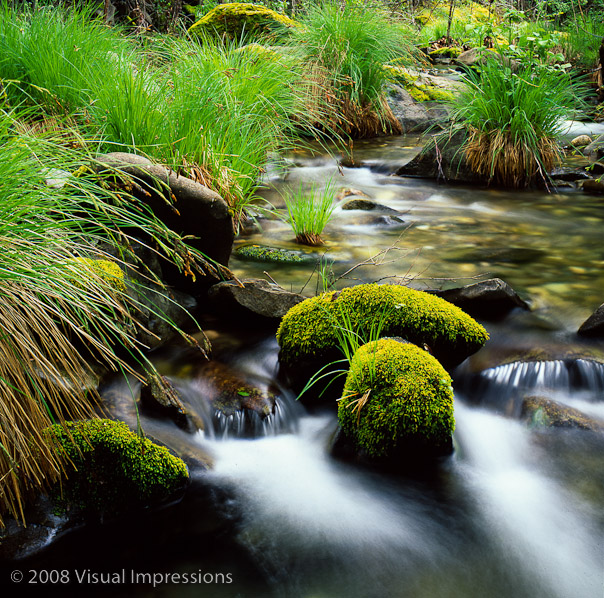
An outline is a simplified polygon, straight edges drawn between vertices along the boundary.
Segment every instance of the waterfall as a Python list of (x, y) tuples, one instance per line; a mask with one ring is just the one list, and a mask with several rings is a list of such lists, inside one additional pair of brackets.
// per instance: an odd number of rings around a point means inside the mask
[(551, 598), (597, 598), (602, 595), (604, 551), (593, 512), (574, 495), (547, 476), (547, 456), (537, 454), (531, 440), (530, 431), (520, 423), (490, 412), (469, 408), (458, 402), (456, 409), (457, 431), (461, 457), (460, 467), (475, 498), (487, 531), (501, 546), (501, 552), (514, 561), (515, 566), (535, 576), (539, 587), (547, 589)]

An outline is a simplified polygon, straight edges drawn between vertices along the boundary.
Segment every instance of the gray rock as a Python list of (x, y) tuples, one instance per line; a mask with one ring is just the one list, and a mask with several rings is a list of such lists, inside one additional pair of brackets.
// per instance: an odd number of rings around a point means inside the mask
[(591, 143), (585, 147), (583, 151), (584, 155), (588, 157), (593, 161), (596, 161), (604, 157), (604, 136), (600, 136)]
[(369, 199), (352, 199), (342, 204), (342, 210), (352, 210), (373, 211), (380, 212), (384, 214), (399, 214), (399, 212), (389, 207), (375, 202)]
[(463, 130), (458, 130), (454, 132), (447, 132), (431, 138), (424, 149), (416, 157), (396, 171), (396, 175), (435, 179), (461, 183), (484, 184), (488, 182), (485, 178), (475, 173), (469, 168), (462, 149), (468, 134)]
[(387, 90), (387, 101), (394, 115), (400, 123), (404, 133), (424, 132), (436, 124), (446, 124), (449, 120), (449, 115), (447, 111), (443, 106), (433, 102), (417, 102), (401, 85), (391, 84)]
[(227, 204), (218, 194), (203, 185), (174, 172), (141, 156), (119, 152), (98, 156), (94, 166), (98, 172), (113, 172), (120, 176), (126, 175), (133, 184), (133, 193), (146, 202), (156, 217), (172, 230), (180, 234), (193, 237), (188, 240), (191, 246), (203, 252), (206, 257), (226, 266), (231, 252), (234, 236), (233, 221)]
[(433, 291), (438, 296), (456, 305), (474, 317), (490, 320), (499, 320), (505, 317), (512, 309), (519, 308), (525, 310), (529, 309), (528, 304), (518, 296), (514, 289), (501, 279), (496, 278), (483, 281), (458, 288)]
[(599, 337), (604, 338), (604, 302), (593, 313), (580, 327), (578, 331), (578, 334), (585, 337)]
[(524, 398), (522, 405), (521, 417), (529, 422), (534, 426), (577, 429), (604, 432), (604, 422), (600, 421), (589, 416), (578, 410), (540, 396), (530, 396)]
[(250, 279), (238, 281), (229, 281), (216, 284), (209, 290), (208, 297), (212, 306), (219, 312), (232, 319), (236, 318), (243, 319), (247, 322), (251, 321), (258, 324), (277, 323), (287, 312), (291, 307), (304, 300), (305, 296), (289, 292), (263, 279)]

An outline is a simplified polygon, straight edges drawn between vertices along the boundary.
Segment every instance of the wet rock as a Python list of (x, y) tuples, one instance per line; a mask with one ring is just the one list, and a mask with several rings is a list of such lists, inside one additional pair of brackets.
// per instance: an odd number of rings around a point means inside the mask
[(249, 278), (238, 281), (228, 281), (219, 283), (210, 288), (208, 295), (211, 306), (218, 312), (226, 317), (245, 320), (248, 324), (255, 323), (260, 325), (275, 324), (285, 315), (290, 308), (304, 300), (304, 296), (290, 292), (274, 284), (262, 279)]
[(311, 263), (319, 261), (315, 254), (261, 245), (242, 245), (234, 251), (234, 255), (239, 259), (259, 262), (292, 264)]
[(392, 84), (388, 87), (387, 94), (387, 101), (394, 115), (399, 122), (402, 128), (404, 133), (424, 132), (436, 124), (444, 125), (449, 122), (449, 116), (447, 110), (441, 105), (429, 102), (417, 102), (403, 86)]
[(571, 140), (571, 145), (577, 148), (580, 147), (584, 147), (588, 146), (593, 142), (592, 138), (587, 135), (580, 135)]
[(400, 167), (395, 174), (399, 176), (409, 176), (423, 178), (429, 178), (459, 183), (480, 184), (486, 184), (487, 180), (483, 177), (474, 173), (467, 164), (462, 147), (467, 137), (466, 131), (460, 130), (453, 133), (445, 133), (431, 138), (422, 151), (408, 163)]
[(366, 193), (361, 190), (352, 188), (344, 188), (337, 192), (335, 197), (336, 201), (340, 201), (346, 198), (346, 197), (355, 196), (363, 197), (369, 199), (369, 197)]
[(150, 412), (158, 416), (168, 418), (175, 422), (179, 427), (193, 431), (199, 429), (203, 429), (203, 422), (198, 419), (198, 423), (202, 425), (193, 425), (188, 416), (187, 410), (179, 398), (178, 392), (171, 381), (163, 375), (160, 380), (153, 379), (146, 385), (142, 386), (140, 394), (141, 405)]
[(578, 410), (540, 396), (529, 396), (524, 398), (522, 405), (521, 417), (534, 426), (580, 429), (593, 431), (604, 432), (604, 422), (590, 417)]
[(585, 148), (583, 152), (585, 156), (589, 157), (591, 161), (596, 161), (604, 157), (604, 136), (600, 136), (587, 146)]
[(583, 191), (587, 193), (598, 194), (604, 194), (604, 181), (599, 179), (589, 179), (584, 181), (583, 180), (581, 187)]
[(590, 177), (583, 168), (562, 167), (558, 167), (549, 172), (549, 176), (557, 181), (574, 182), (576, 181), (589, 179)]
[(398, 211), (369, 199), (352, 199), (342, 204), (342, 210), (352, 210), (373, 211), (380, 212), (384, 214), (399, 214)]
[(597, 337), (604, 338), (604, 304), (602, 304), (592, 314), (580, 327), (578, 331), (578, 334), (585, 337)]
[(456, 305), (466, 312), (474, 317), (489, 320), (502, 320), (512, 309), (519, 308), (525, 310), (529, 309), (528, 304), (520, 298), (513, 288), (501, 279), (496, 278), (483, 281), (458, 288), (432, 291), (436, 295)]
[(453, 254), (445, 257), (446, 261), (459, 262), (492, 262), (501, 263), (524, 264), (531, 263), (543, 257), (546, 254), (541, 250), (525, 247), (485, 247), (483, 248), (474, 248), (457, 254)]
[(226, 266), (231, 252), (234, 235), (232, 216), (226, 202), (216, 193), (203, 185), (174, 172), (141, 156), (120, 152), (99, 155), (93, 167), (100, 173), (114, 172), (134, 195), (146, 203), (158, 219), (174, 232), (191, 237), (188, 242), (210, 259)]

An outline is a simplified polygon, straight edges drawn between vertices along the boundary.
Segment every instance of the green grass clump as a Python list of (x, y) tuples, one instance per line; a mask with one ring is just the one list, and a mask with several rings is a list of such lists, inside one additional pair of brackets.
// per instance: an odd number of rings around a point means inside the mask
[(374, 458), (385, 458), (397, 455), (397, 449), (411, 440), (434, 450), (449, 447), (455, 424), (453, 413), (453, 395), (451, 378), (434, 357), (418, 347), (408, 343), (404, 344), (392, 339), (382, 339), (362, 346), (354, 355), (338, 407), (338, 420), (344, 432), (365, 455)]
[(79, 422), (66, 422), (62, 425), (55, 425), (45, 430), (44, 435), (57, 445), (59, 451), (69, 462), (60, 486), (61, 501), (95, 513), (118, 514), (132, 507), (152, 505), (168, 498), (184, 488), (188, 481), (188, 469), (182, 460), (172, 455), (169, 451), (130, 431), (126, 423), (101, 419)]
[(302, 184), (284, 197), (287, 209), (289, 222), (295, 234), (295, 239), (297, 243), (310, 246), (320, 246), (324, 244), (321, 235), (335, 208), (335, 189), (333, 183), (329, 183), (319, 192), (314, 185), (307, 189)]
[(303, 27), (292, 32), (291, 43), (301, 52), (302, 60), (310, 65), (316, 65), (315, 77), (320, 80), (327, 90), (326, 98), (332, 105), (336, 113), (333, 128), (355, 137), (370, 137), (385, 132), (400, 132), (400, 127), (384, 100), (384, 89), (386, 78), (382, 65), (401, 56), (409, 57), (413, 51), (400, 27), (385, 13), (377, 9), (348, 4), (343, 5), (329, 2), (310, 7), (302, 20)]
[(466, 88), (452, 107), (454, 121), (469, 130), (469, 138), (464, 149), (467, 160), (473, 171), (502, 186), (514, 188), (525, 187), (539, 179), (546, 181), (548, 173), (560, 157), (557, 139), (562, 129), (564, 120), (572, 115), (582, 92), (580, 84), (574, 83), (566, 73), (558, 70), (525, 66), (514, 72), (498, 60), (488, 59), (478, 75), (469, 73)]
[(300, 26), (294, 20), (267, 7), (250, 3), (228, 3), (217, 5), (188, 29), (191, 34), (214, 34), (220, 37), (225, 36), (232, 40), (263, 38), (272, 37), (277, 39), (287, 35), (288, 30)]
[(320, 358), (334, 354), (333, 349), (339, 346), (341, 328), (350, 328), (352, 334), (362, 338), (369, 338), (371, 331), (381, 314), (386, 314), (380, 330), (381, 336), (400, 336), (420, 346), (426, 344), (434, 355), (444, 363), (459, 363), (482, 346), (489, 337), (484, 328), (459, 308), (444, 300), (427, 293), (397, 285), (375, 284), (363, 284), (338, 291), (328, 292), (306, 300), (295, 306), (284, 316), (277, 332), (277, 338), (280, 348), (280, 360), (287, 365), (295, 364), (299, 360)]

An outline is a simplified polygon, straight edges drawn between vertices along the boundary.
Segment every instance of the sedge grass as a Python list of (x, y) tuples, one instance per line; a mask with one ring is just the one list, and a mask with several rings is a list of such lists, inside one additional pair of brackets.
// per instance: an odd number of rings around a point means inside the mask
[[(140, 326), (135, 318), (137, 305), (125, 288), (98, 274), (89, 265), (89, 259), (114, 259), (100, 248), (109, 243), (120, 248), (125, 259), (136, 259), (128, 250), (134, 239), (128, 231), (154, 239), (160, 251), (184, 269), (201, 256), (185, 247), (178, 236), (167, 229), (143, 209), (136, 209), (136, 199), (98, 185), (97, 177), (75, 177), (83, 157), (68, 150), (52, 139), (15, 134), (15, 117), (0, 111), (0, 320), (3, 329), (0, 338), (0, 515), (7, 511), (17, 518), (24, 518), (23, 506), (29, 495), (47, 488), (63, 472), (63, 463), (42, 435), (42, 430), (53, 423), (92, 416), (97, 396), (94, 384), (86, 384), (98, 368), (124, 372), (138, 377), (157, 376), (135, 335)], [(45, 179), (52, 170), (64, 173), (63, 184), (49, 186)]]
[(563, 127), (563, 121), (571, 116), (579, 103), (584, 86), (575, 82), (564, 72), (532, 65), (522, 67), (515, 73), (498, 61), (489, 59), (482, 68), (479, 75), (468, 74), (467, 86), (453, 108), (453, 121), (469, 130), (469, 138), (464, 151), (470, 166), (475, 172), (502, 186), (514, 188), (525, 187), (539, 180), (547, 182), (547, 174), (560, 157), (557, 139)]
[(335, 208), (335, 186), (330, 180), (321, 191), (313, 184), (309, 188), (301, 184), (283, 197), (288, 213), (287, 221), (291, 226), (295, 234), (296, 243), (312, 246), (320, 246), (325, 244), (321, 236)]

